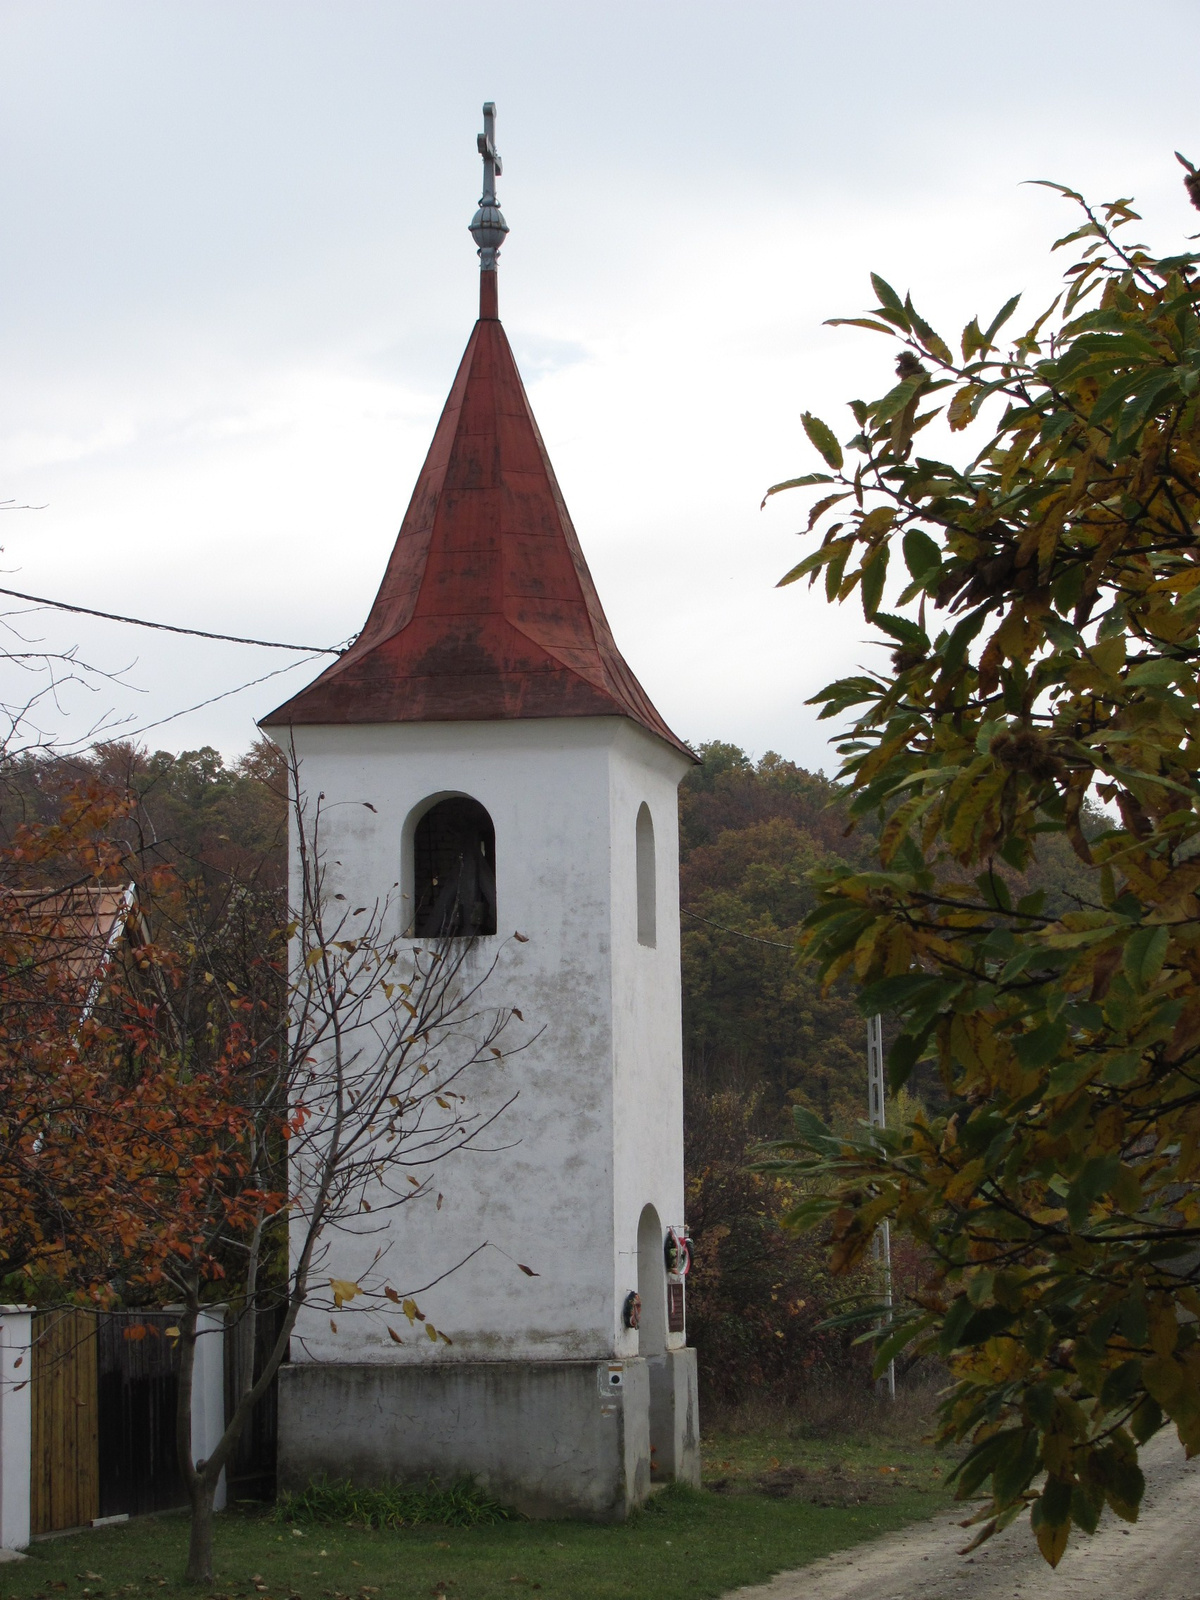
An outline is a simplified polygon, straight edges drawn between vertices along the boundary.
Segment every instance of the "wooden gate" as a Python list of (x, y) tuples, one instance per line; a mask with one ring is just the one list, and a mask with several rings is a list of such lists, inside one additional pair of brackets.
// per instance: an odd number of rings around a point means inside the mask
[(178, 1345), (168, 1332), (178, 1320), (177, 1314), (154, 1311), (122, 1311), (99, 1316), (100, 1515), (139, 1514), (186, 1505), (187, 1498), (176, 1458), (176, 1411), (178, 1392)]
[[(273, 1382), (251, 1414), (225, 1468), (229, 1502), (252, 1499), (269, 1501), (274, 1499), (276, 1490), (277, 1384)], [(285, 1306), (278, 1305), (260, 1309), (256, 1318), (256, 1330), (253, 1351), (248, 1334), (248, 1321), (234, 1318), (227, 1325), (225, 1335), (226, 1417), (232, 1416), (243, 1387), (247, 1365), (253, 1360), (252, 1378), (259, 1378), (284, 1322)]]
[(86, 1524), (100, 1514), (97, 1385), (97, 1334), (95, 1313), (67, 1308), (37, 1314), (33, 1319), (31, 1479), (31, 1532), (43, 1533)]
[[(107, 1312), (62, 1308), (36, 1314), (33, 1320), (31, 1532), (46, 1533), (87, 1524), (97, 1517), (152, 1512), (185, 1505), (187, 1499), (176, 1457), (179, 1350), (175, 1330), (178, 1314), (155, 1310)], [(227, 1471), (230, 1498), (270, 1498), (274, 1494), (276, 1399), (273, 1385), (252, 1415)], [(259, 1374), (281, 1325), (282, 1307), (260, 1312), (254, 1351), (236, 1328), (226, 1346), (228, 1391), (237, 1394), (246, 1363)]]

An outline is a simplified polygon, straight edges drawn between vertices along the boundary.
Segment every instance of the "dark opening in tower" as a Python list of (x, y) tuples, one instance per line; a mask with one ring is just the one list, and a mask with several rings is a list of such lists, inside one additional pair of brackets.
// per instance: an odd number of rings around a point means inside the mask
[(454, 797), (438, 802), (418, 820), (414, 838), (414, 936), (419, 937), (448, 937), (496, 934), (497, 923), (494, 826), (485, 808), (468, 797)]

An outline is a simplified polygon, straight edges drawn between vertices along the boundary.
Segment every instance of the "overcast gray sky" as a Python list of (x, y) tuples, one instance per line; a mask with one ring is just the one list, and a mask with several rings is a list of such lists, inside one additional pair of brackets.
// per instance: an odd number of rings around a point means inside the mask
[[(769, 0), (411, 4), (404, 0), (3, 0), (0, 189), (0, 495), (46, 508), (5, 514), (0, 529), (9, 587), (192, 626), (316, 644), (344, 639), (363, 621), (475, 313), (477, 260), (466, 227), (478, 196), (480, 103), (496, 99), (509, 239), (501, 261), (501, 311), (619, 645), (669, 722), (691, 741), (720, 737), (829, 768), (824, 733), (803, 701), (827, 679), (869, 657), (861, 615), (773, 583), (800, 556), (798, 502), (757, 510), (766, 484), (816, 465), (798, 420), (811, 407), (848, 435), (847, 398), (880, 392), (892, 371), (883, 340), (821, 324), (868, 304), (870, 268), (883, 272), (947, 336), (1019, 289), (1048, 300), (1062, 265), (1046, 248), (1071, 223), (1061, 200), (1021, 180), (1054, 176), (1099, 197), (1136, 194), (1151, 242), (1173, 248), (1196, 227), (1171, 150), (1200, 159), (1200, 9), (1193, 0), (826, 3)], [(280, 666), (289, 658), (40, 615), (22, 629), (126, 674), (128, 686), (66, 696), (70, 730), (110, 707), (130, 733)], [(245, 749), (259, 717), (314, 674), (311, 664), (144, 733), (151, 747)]]

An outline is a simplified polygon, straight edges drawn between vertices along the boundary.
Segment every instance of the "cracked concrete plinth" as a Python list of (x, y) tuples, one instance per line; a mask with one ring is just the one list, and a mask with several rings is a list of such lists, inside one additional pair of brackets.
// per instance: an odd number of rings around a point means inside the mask
[[(294, 1363), (279, 1369), (279, 1488), (296, 1491), (323, 1474), (363, 1484), (434, 1479), (445, 1483), (468, 1475), (507, 1504), (532, 1517), (574, 1517), (599, 1521), (622, 1521), (650, 1492), (651, 1378), (645, 1357), (608, 1361), (514, 1362), (446, 1362), (435, 1365)], [(686, 1418), (676, 1427), (672, 1418), (669, 1449), (683, 1457)], [(656, 1382), (656, 1413), (665, 1417), (668, 1384)], [(686, 1375), (668, 1388), (689, 1393)], [(697, 1437), (692, 1400), (690, 1438)]]

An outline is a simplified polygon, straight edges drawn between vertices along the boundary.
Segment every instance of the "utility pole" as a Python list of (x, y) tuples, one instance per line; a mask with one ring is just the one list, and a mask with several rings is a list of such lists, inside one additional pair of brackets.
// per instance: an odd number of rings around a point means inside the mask
[[(886, 1125), (886, 1090), (882, 1038), (882, 1018), (876, 1013), (867, 1024), (868, 1100), (870, 1126), (883, 1130)], [(873, 1243), (874, 1258), (882, 1273), (884, 1303), (887, 1309), (887, 1325), (891, 1323), (891, 1309), (893, 1305), (890, 1241), (890, 1221), (885, 1219), (875, 1235)], [(888, 1365), (886, 1375), (880, 1378), (878, 1386), (882, 1393), (885, 1384), (889, 1398), (895, 1400), (895, 1363), (893, 1359)]]

